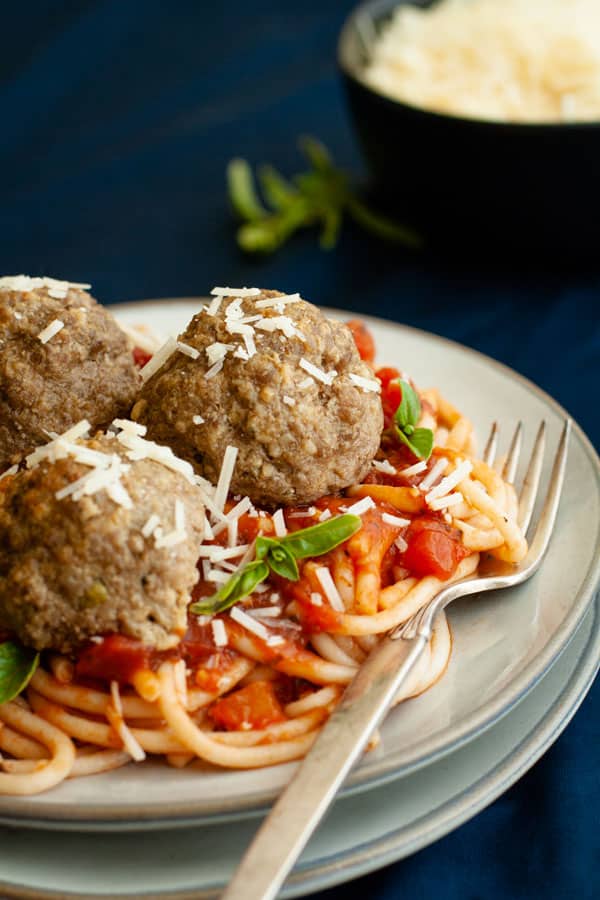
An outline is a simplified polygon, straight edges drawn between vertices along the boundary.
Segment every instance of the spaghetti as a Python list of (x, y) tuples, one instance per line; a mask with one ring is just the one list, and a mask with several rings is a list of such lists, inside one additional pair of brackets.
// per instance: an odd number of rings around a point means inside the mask
[[(517, 502), (514, 490), (497, 472), (476, 457), (472, 424), (435, 390), (421, 391), (421, 427), (433, 430), (434, 444), (429, 460), (416, 461), (409, 448), (394, 437), (390, 428), (400, 397), (396, 369), (378, 370), (386, 425), (379, 452), (366, 479), (338, 496), (324, 497), (312, 505), (267, 512), (237, 498), (229, 499), (201, 549), (200, 576), (191, 599), (200, 605), (254, 557), (257, 538), (286, 536), (349, 512), (360, 517), (360, 527), (351, 537), (321, 556), (300, 559), (297, 582), (273, 572), (233, 605), (212, 615), (189, 614), (187, 633), (178, 646), (160, 652), (119, 634), (97, 636), (71, 656), (46, 652), (26, 688), (15, 699), (0, 705), (0, 794), (26, 795), (48, 790), (67, 778), (100, 773), (158, 754), (175, 768), (201, 761), (232, 769), (263, 767), (303, 757), (365, 657), (385, 632), (410, 618), (446, 584), (476, 572), (481, 552), (516, 564), (526, 553), (526, 543), (516, 523)], [(444, 674), (451, 652), (452, 641), (448, 621), (440, 614), (429, 645), (395, 702), (422, 694)]]

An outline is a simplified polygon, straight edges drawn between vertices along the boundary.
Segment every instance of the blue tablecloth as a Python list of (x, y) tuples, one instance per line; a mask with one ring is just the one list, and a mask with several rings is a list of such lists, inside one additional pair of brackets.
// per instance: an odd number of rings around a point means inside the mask
[[(318, 303), (372, 313), (443, 334), (490, 354), (532, 379), (565, 406), (599, 446), (598, 396), (600, 391), (600, 264), (568, 270), (555, 257), (537, 268), (515, 270), (505, 263), (480, 264), (473, 254), (451, 263), (381, 245), (347, 227), (335, 252), (319, 252), (313, 235), (303, 235), (275, 256), (257, 262), (238, 253), (224, 190), (224, 167), (233, 154), (273, 163), (289, 173), (300, 164), (294, 140), (302, 132), (321, 136), (340, 163), (360, 173), (360, 161), (345, 108), (335, 62), (336, 35), (351, 4), (342, 0), (304, 0), (297, 4), (267, 1), (214, 3), (148, 0), (42, 0), (3, 9), (0, 67), (0, 273), (46, 274), (92, 283), (96, 297), (108, 303), (124, 299), (201, 294), (216, 283), (257, 284), (295, 291)], [(600, 691), (597, 686), (558, 743), (512, 790), (469, 823), (413, 857), (354, 883), (357, 895), (382, 900), (402, 896), (481, 898), (591, 898), (599, 895), (598, 774)], [(332, 899), (349, 896), (348, 886), (318, 895)]]

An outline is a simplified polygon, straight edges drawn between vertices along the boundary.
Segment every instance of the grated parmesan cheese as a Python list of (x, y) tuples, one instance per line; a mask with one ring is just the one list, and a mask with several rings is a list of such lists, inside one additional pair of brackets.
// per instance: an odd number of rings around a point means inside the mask
[(315, 574), (332, 608), (337, 611), (342, 612), (346, 611), (341, 597), (331, 575), (330, 569), (324, 565), (315, 569)]
[(373, 500), (370, 496), (365, 496), (353, 504), (345, 510), (346, 513), (359, 516), (365, 513), (376, 506)]
[(410, 520), (405, 518), (399, 517), (392, 514), (386, 513), (382, 513), (382, 521), (395, 527), (406, 527), (410, 525)]
[(46, 289), (49, 295), (56, 299), (65, 299), (70, 289), (74, 289), (87, 290), (91, 288), (91, 284), (78, 283), (59, 280), (47, 277), (34, 277), (23, 275), (17, 275), (15, 276), (6, 276), (0, 277), (0, 290), (20, 292), (27, 293), (39, 289)]
[(463, 460), (448, 476), (444, 478), (433, 488), (426, 494), (425, 499), (428, 504), (433, 500), (443, 496), (451, 491), (471, 472), (473, 467), (470, 460)]
[(214, 496), (214, 506), (222, 512), (226, 501), (238, 454), (238, 448), (228, 444), (225, 452)]
[(210, 292), (211, 296), (222, 297), (231, 297), (240, 298), (257, 296), (262, 292), (257, 288), (241, 288), (219, 287), (214, 287)]
[(174, 338), (169, 337), (162, 346), (140, 370), (140, 375), (144, 384), (162, 367), (177, 349), (177, 343)]
[(444, 456), (435, 461), (432, 467), (425, 477), (421, 481), (419, 485), (419, 490), (425, 493), (425, 492), (429, 490), (432, 486), (448, 467), (448, 460)]
[(348, 377), (356, 386), (361, 388), (365, 392), (370, 392), (381, 393), (381, 382), (377, 379), (369, 379), (351, 372)]
[(384, 461), (373, 460), (372, 465), (376, 470), (382, 472), (386, 474), (394, 475), (398, 472), (391, 464), (388, 459), (382, 460)]
[(398, 474), (406, 477), (410, 477), (418, 475), (422, 472), (426, 471), (427, 467), (427, 462), (423, 460), (415, 464), (405, 468), (399, 471)]
[(204, 376), (208, 381), (214, 377), (222, 370), (223, 366), (223, 360), (219, 359), (212, 367), (207, 370)]
[(287, 533), (287, 528), (285, 522), (283, 509), (278, 509), (273, 515), (272, 519), (276, 537), (284, 537)]
[(230, 345), (220, 342), (214, 342), (205, 349), (209, 365), (214, 365), (217, 361), (222, 361), (227, 354), (231, 349)]
[(596, 0), (441, 0), (423, 9), (408, 4), (399, 6), (376, 38), (371, 50), (371, 60), (365, 71), (365, 80), (378, 92), (423, 108), (450, 114), (497, 121), (530, 122), (596, 121), (600, 114), (600, 10)]
[(463, 495), (459, 492), (453, 492), (429, 501), (429, 508), (435, 511), (445, 509), (463, 502)]
[(243, 627), (265, 641), (269, 638), (269, 631), (264, 625), (253, 618), (237, 606), (233, 606), (230, 611), (231, 618)]
[(220, 647), (225, 647), (228, 643), (227, 632), (223, 620), (218, 618), (217, 618), (211, 620), (211, 627), (215, 646)]
[(59, 332), (64, 328), (64, 321), (55, 318), (49, 325), (38, 334), (38, 338), (42, 344), (46, 344)]
[(304, 358), (301, 358), (299, 362), (300, 367), (310, 374), (309, 375), (327, 385), (331, 385), (334, 379), (337, 375), (337, 371), (334, 369), (327, 372), (313, 364)]
[(278, 311), (283, 311), (284, 306), (287, 304), (300, 301), (301, 299), (299, 292), (294, 294), (286, 295), (258, 300), (255, 304), (258, 309), (274, 308)]
[(183, 354), (195, 360), (200, 356), (200, 352), (195, 348), (181, 341), (177, 341), (176, 344), (177, 350)]
[(142, 528), (141, 533), (144, 538), (149, 538), (160, 525), (160, 517), (156, 514), (152, 514), (148, 519)]

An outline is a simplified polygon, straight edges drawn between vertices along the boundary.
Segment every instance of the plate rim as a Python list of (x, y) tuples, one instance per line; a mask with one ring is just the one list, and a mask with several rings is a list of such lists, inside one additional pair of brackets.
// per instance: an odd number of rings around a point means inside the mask
[[(500, 691), (493, 700), (475, 709), (451, 728), (431, 737), (419, 754), (402, 759), (402, 751), (391, 752), (383, 759), (364, 764), (350, 776), (339, 796), (351, 796), (405, 776), (455, 751), (491, 727), (514, 708), (540, 681), (568, 646), (592, 601), (600, 579), (600, 523), (596, 523), (595, 556), (580, 584), (573, 603), (562, 626), (510, 684)], [(198, 799), (178, 802), (165, 811), (164, 804), (145, 804), (142, 808), (130, 807), (125, 812), (117, 806), (95, 807), (91, 804), (77, 808), (63, 802), (47, 803), (43, 810), (36, 809), (35, 798), (0, 798), (0, 824), (49, 829), (71, 827), (101, 832), (172, 828), (240, 820), (262, 815), (278, 795), (279, 789), (273, 788), (248, 793), (242, 801), (211, 802), (198, 811)], [(429, 331), (367, 314), (359, 314), (361, 319), (378, 327), (392, 324), (395, 330), (404, 331), (451, 348), (501, 372), (508, 379), (516, 382), (540, 399), (556, 414), (573, 422), (573, 434), (580, 442), (594, 470), (597, 490), (600, 494), (600, 459), (587, 435), (562, 405), (532, 381), (504, 364), (469, 346)], [(132, 314), (149, 305), (160, 306), (170, 303), (197, 305), (206, 301), (207, 297), (175, 297), (110, 304), (111, 312), (118, 317), (121, 313)], [(354, 313), (330, 307), (321, 307), (324, 313), (340, 317)], [(15, 811), (5, 812), (16, 803), (20, 804)]]

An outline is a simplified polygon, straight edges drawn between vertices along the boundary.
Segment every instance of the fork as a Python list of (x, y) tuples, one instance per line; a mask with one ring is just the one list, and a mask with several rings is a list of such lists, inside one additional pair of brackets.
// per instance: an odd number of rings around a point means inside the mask
[[(443, 588), (411, 618), (388, 633), (374, 649), (362, 665), (290, 783), (284, 790), (252, 841), (221, 900), (273, 900), (287, 875), (373, 733), (384, 717), (398, 691), (427, 645), (437, 615), (454, 600), (460, 597), (520, 584), (532, 576), (539, 567), (548, 547), (556, 518), (564, 477), (571, 422), (566, 418), (554, 460), (549, 485), (536, 528), (525, 559), (516, 566), (493, 560), (484, 560), (476, 574)], [(517, 522), (525, 534), (529, 528), (537, 496), (545, 449), (545, 425), (542, 421), (537, 434), (519, 496)], [(504, 481), (514, 484), (522, 443), (522, 426), (519, 422), (512, 438), (502, 470)], [(494, 422), (483, 455), (483, 461), (492, 466), (497, 453), (498, 429)]]

